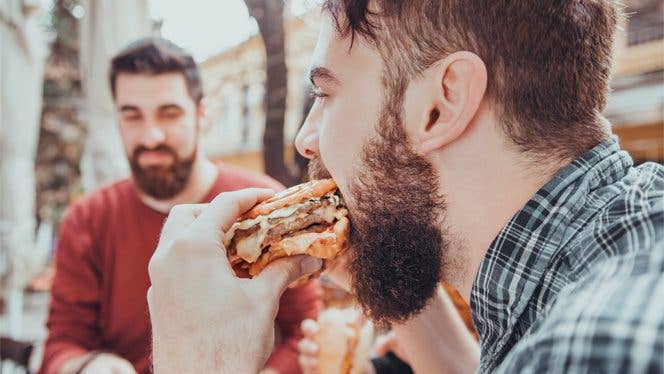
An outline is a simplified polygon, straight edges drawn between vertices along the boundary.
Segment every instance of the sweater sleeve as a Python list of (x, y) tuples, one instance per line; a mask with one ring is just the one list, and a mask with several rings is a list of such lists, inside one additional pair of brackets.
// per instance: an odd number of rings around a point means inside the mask
[(48, 333), (42, 365), (39, 373), (57, 373), (64, 362), (70, 359), (100, 348), (101, 340), (98, 324), (100, 306), (100, 280), (98, 262), (92, 253), (93, 239), (89, 224), (80, 209), (72, 209), (65, 216), (62, 222), (56, 255), (56, 272), (51, 294), (51, 301), (47, 323)]
[(298, 361), (299, 352), (297, 346), (302, 337), (302, 333), (300, 328), (301, 322), (305, 319), (317, 319), (319, 313), (323, 306), (322, 299), (322, 288), (317, 280), (313, 280), (300, 287), (289, 289), (284, 293), (280, 301), (279, 311), (276, 319), (276, 323), (281, 332), (282, 340), (280, 344), (275, 349), (266, 364), (267, 367), (277, 370), (282, 374), (301, 373)]

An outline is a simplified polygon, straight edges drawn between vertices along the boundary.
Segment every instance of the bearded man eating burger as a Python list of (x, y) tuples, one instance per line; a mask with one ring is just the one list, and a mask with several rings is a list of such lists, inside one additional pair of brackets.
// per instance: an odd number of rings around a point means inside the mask
[[(653, 163), (636, 166), (620, 146), (602, 112), (607, 101), (614, 38), (622, 8), (614, 1), (482, 1), (326, 0), (310, 75), (317, 99), (295, 141), (299, 153), (315, 161), (314, 177), (331, 176), (338, 186), (351, 223), (345, 267), (333, 266), (356, 295), (366, 314), (377, 322), (390, 322), (414, 372), (659, 372), (664, 370), (664, 316), (660, 307), (664, 278), (664, 167)], [(287, 257), (268, 265), (253, 281), (235, 278), (222, 240), (237, 218), (271, 193), (256, 190), (224, 195), (202, 210), (187, 207), (168, 218), (160, 245), (151, 264), (152, 288), (148, 295), (153, 325), (156, 372), (175, 368), (202, 371), (255, 372), (269, 349), (276, 299), (290, 282), (321, 267), (318, 258)], [(447, 296), (437, 288), (441, 279), (452, 283), (470, 303), (480, 343), (473, 341)], [(185, 299), (204, 309), (193, 316), (184, 308), (174, 317), (167, 306)], [(211, 318), (220, 312), (241, 316), (230, 324)], [(223, 294), (195, 290), (194, 285), (204, 282)], [(305, 353), (314, 369), (318, 348)], [(180, 262), (183, 253), (196, 253), (196, 260)], [(199, 327), (218, 321), (220, 332)], [(181, 361), (194, 351), (202, 359)]]

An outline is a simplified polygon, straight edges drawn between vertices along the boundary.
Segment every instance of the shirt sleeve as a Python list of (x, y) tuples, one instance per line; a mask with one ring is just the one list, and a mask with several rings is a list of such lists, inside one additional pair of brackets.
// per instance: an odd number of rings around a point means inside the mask
[(298, 361), (299, 352), (297, 346), (299, 341), (302, 337), (300, 326), (303, 319), (317, 319), (319, 313), (323, 306), (322, 299), (322, 289), (319, 284), (318, 280), (313, 280), (302, 286), (287, 290), (281, 298), (276, 323), (281, 333), (282, 339), (281, 343), (276, 347), (266, 364), (266, 367), (272, 368), (278, 371), (282, 374), (296, 374), (301, 372)]
[(80, 356), (92, 350), (99, 349), (101, 345), (98, 325), (100, 298), (100, 284), (98, 262), (92, 254), (92, 235), (87, 222), (80, 211), (70, 210), (62, 221), (56, 256), (56, 271), (51, 293), (51, 299), (48, 320), (47, 319), (48, 336), (45, 346), (44, 356), (40, 373), (57, 373), (64, 362), (74, 357)]
[(541, 322), (532, 327), (533, 331), (521, 340), (507, 356), (497, 372), (504, 373), (530, 372), (565, 373), (600, 372), (604, 373), (649, 372), (664, 372), (664, 315), (661, 302), (664, 298), (664, 241), (660, 240), (658, 246), (648, 250), (607, 261), (581, 282), (569, 286), (561, 291), (558, 300)]

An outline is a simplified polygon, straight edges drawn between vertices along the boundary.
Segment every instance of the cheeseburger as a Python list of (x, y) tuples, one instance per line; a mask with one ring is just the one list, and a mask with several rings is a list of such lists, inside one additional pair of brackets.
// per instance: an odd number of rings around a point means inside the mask
[(335, 183), (332, 179), (316, 180), (289, 188), (258, 204), (238, 219), (226, 234), (224, 242), (233, 268), (247, 270), (250, 276), (255, 276), (271, 262), (283, 257), (305, 254), (326, 260), (334, 258), (343, 249), (347, 239), (349, 228), (348, 213), (339, 194)]

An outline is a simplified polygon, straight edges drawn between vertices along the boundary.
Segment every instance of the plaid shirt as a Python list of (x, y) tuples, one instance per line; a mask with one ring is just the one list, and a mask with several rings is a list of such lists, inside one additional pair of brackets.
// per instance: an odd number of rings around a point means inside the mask
[[(509, 372), (533, 371), (584, 372), (603, 368), (616, 372), (640, 368), (664, 367), (663, 342), (664, 307), (656, 304), (664, 302), (662, 271), (664, 223), (664, 166), (650, 163), (635, 168), (628, 154), (620, 149), (614, 137), (585, 153), (563, 169), (534, 196), (508, 223), (493, 242), (480, 266), (470, 299), (474, 322), (479, 333), (482, 354), (479, 371), (484, 372), (502, 371)], [(639, 282), (639, 277), (647, 272), (660, 279), (648, 285)], [(633, 289), (623, 288), (633, 283), (640, 283)]]

